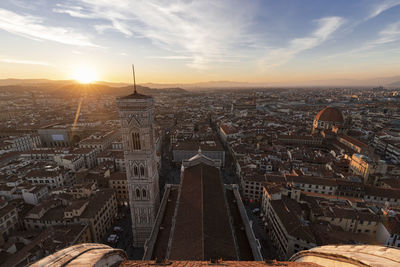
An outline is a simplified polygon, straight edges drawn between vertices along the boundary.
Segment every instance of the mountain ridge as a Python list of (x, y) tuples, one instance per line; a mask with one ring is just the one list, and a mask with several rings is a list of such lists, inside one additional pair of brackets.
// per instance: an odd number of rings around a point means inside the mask
[[(367, 79), (340, 79), (318, 80), (314, 80), (295, 82), (261, 82), (257, 83), (247, 82), (223, 81), (213, 81), (189, 83), (141, 83), (140, 86), (156, 89), (163, 89), (180, 88), (192, 90), (207, 88), (244, 88), (267, 87), (312, 87), (316, 86), (329, 87), (363, 86), (372, 87), (381, 86), (392, 87), (396, 87), (400, 86), (400, 76), (392, 76), (388, 77), (378, 77)], [(30, 86), (58, 84), (59, 85), (69, 85), (80, 84), (73, 80), (62, 80), (40, 79), (19, 79), (10, 78), (6, 79), (0, 79), (0, 86), (9, 85), (32, 85)], [(92, 85), (104, 85), (112, 87), (120, 87), (131, 86), (132, 83), (99, 81), (89, 84)]]
[[(110, 95), (121, 96), (129, 94), (133, 92), (133, 85), (117, 86), (111, 86), (104, 84), (81, 84), (74, 82), (57, 82), (41, 81), (44, 83), (39, 83), (36, 80), (32, 83), (27, 83), (23, 84), (19, 83), (16, 84), (6, 85), (0, 83), (0, 90), (9, 91), (26, 91), (30, 92), (45, 91), (48, 93), (55, 95), (63, 95), (80, 96), (88, 94), (101, 95)], [(137, 91), (142, 94), (153, 95), (160, 93), (187, 93), (187, 91), (181, 88), (155, 89), (139, 85), (137, 85)]]

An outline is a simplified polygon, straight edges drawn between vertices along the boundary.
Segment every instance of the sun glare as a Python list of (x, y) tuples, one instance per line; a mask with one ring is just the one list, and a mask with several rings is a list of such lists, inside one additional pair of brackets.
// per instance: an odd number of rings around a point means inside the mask
[(73, 76), (74, 79), (80, 83), (84, 83), (85, 84), (93, 82), (97, 80), (98, 78), (96, 74), (92, 69), (84, 67), (81, 67), (76, 70)]

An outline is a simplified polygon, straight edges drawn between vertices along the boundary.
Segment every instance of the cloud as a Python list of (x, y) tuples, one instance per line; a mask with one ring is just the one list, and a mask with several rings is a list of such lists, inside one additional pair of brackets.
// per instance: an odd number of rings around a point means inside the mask
[(0, 60), (1, 62), (17, 64), (22, 64), (35, 65), (50, 66), (54, 66), (51, 64), (46, 62), (38, 61), (23, 60), (7, 58), (0, 58)]
[(244, 4), (240, 1), (214, 1), (210, 0), (196, 1), (166, 1), (158, 0), (135, 1), (115, 0), (111, 1), (101, 0), (94, 1), (86, 0), (77, 1), (71, 0), (63, 5), (59, 5), (52, 11), (84, 19), (93, 19), (95, 22), (94, 29), (101, 34), (107, 31), (116, 31), (127, 37), (144, 38), (151, 41), (155, 45), (176, 55), (190, 59), (187, 65), (194, 68), (201, 69), (208, 68), (213, 62), (225, 60), (237, 46), (247, 44), (256, 43), (256, 38), (248, 33), (249, 26), (252, 22), (254, 9), (254, 4)]
[(193, 60), (193, 57), (187, 56), (151, 56), (147, 58), (154, 59), (158, 59), (175, 60)]
[(379, 1), (379, 3), (375, 5), (372, 6), (369, 16), (366, 18), (368, 19), (366, 20), (371, 19), (392, 8), (396, 6), (400, 5), (400, 0), (387, 0), (383, 1)]
[(400, 21), (396, 22), (388, 25), (378, 33), (376, 38), (365, 42), (360, 46), (354, 49), (345, 52), (327, 56), (320, 59), (324, 60), (346, 56), (346, 57), (355, 55), (359, 56), (361, 53), (365, 53), (361, 56), (366, 56), (365, 52), (370, 51), (378, 47), (392, 43), (400, 41)]
[(393, 42), (398, 41), (400, 40), (400, 21), (397, 22), (392, 24), (387, 25), (382, 31), (380, 31), (378, 35), (380, 37), (370, 43), (369, 45), (371, 48), (375, 47), (379, 45), (385, 44)]
[[(205, 62), (202, 63), (213, 63), (217, 62), (222, 63), (236, 63), (240, 62), (243, 57), (239, 56), (229, 56), (221, 58), (219, 57), (209, 57), (206, 59), (201, 59)], [(190, 56), (182, 56), (177, 55), (173, 56), (150, 56), (146, 58), (153, 59), (172, 60), (179, 60), (183, 61), (190, 62), (197, 60), (196, 57)]]
[(77, 32), (70, 28), (48, 26), (44, 24), (44, 20), (42, 18), (28, 15), (20, 15), (11, 11), (3, 9), (0, 9), (0, 28), (10, 33), (26, 37), (31, 39), (38, 40), (43, 40), (52, 41), (64, 44), (79, 46), (84, 46), (99, 47), (91, 42), (87, 36)]
[(324, 42), (344, 23), (344, 19), (340, 17), (326, 17), (316, 21), (318, 27), (313, 33), (308, 36), (300, 38), (296, 38), (289, 41), (288, 46), (283, 48), (270, 48), (266, 56), (262, 61), (263, 67), (271, 68), (276, 67), (282, 65), (286, 63), (299, 53), (303, 51), (311, 49), (320, 45)]

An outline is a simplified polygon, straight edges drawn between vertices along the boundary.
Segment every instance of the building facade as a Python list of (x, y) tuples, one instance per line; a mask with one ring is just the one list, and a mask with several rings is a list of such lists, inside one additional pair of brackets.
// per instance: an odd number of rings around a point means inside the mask
[(342, 113), (338, 108), (334, 107), (326, 107), (320, 111), (316, 116), (313, 122), (312, 134), (318, 133), (325, 130), (332, 130), (335, 128), (337, 133), (338, 132), (345, 132), (344, 125), (345, 127), (344, 118), (342, 114)]
[(225, 165), (225, 151), (219, 141), (211, 141), (203, 141), (199, 142), (193, 141), (189, 141), (179, 142), (173, 145), (172, 154), (173, 152), (173, 162), (180, 163), (185, 160), (189, 159), (197, 154), (199, 147), (203, 154), (208, 157), (213, 159), (217, 159), (221, 161), (223, 168)]
[(49, 191), (47, 186), (43, 184), (44, 185), (36, 185), (27, 187), (22, 189), (22, 197), (25, 203), (27, 203), (32, 205), (36, 205), (41, 202), (40, 201), (48, 196)]
[(129, 202), (128, 185), (127, 181), (126, 174), (125, 172), (115, 172), (110, 175), (109, 180), (109, 187), (114, 189), (116, 193), (117, 200), (119, 205), (125, 205)]
[(364, 183), (369, 183), (374, 184), (374, 180), (369, 177), (374, 174), (385, 174), (387, 169), (387, 166), (384, 161), (378, 160), (380, 161), (373, 160), (371, 159), (367, 156), (359, 154), (353, 154), (351, 159), (349, 169), (350, 167), (351, 172), (362, 177)]
[(3, 243), (8, 240), (8, 236), (15, 230), (18, 222), (18, 215), (17, 208), (8, 202), (1, 198), (0, 199), (0, 245), (1, 245), (5, 244)]
[(317, 246), (317, 242), (312, 233), (310, 226), (304, 223), (304, 219), (299, 211), (301, 209), (297, 201), (300, 197), (300, 192), (297, 190), (286, 190), (287, 196), (283, 194), (281, 188), (273, 186), (269, 188), (264, 185), (263, 190), (262, 206), (263, 220), (265, 223), (267, 233), (275, 250), (276, 255), (278, 260), (287, 260), (294, 254), (300, 251), (309, 249)]
[[(90, 196), (83, 198), (66, 200), (54, 196), (43, 201), (39, 204), (35, 206), (27, 213), (23, 219), (25, 228), (28, 230), (35, 230), (40, 229), (44, 230), (52, 226), (64, 225), (68, 226), (78, 224), (84, 224), (88, 225), (91, 233), (91, 240), (95, 242), (100, 242), (105, 238), (117, 215), (117, 202), (116, 195), (113, 189), (105, 189), (92, 192)], [(78, 197), (78, 194), (72, 193), (72, 197)]]
[(133, 234), (133, 245), (136, 247), (142, 247), (147, 239), (150, 235), (158, 209), (159, 203), (159, 196), (158, 173), (156, 157), (156, 145), (154, 125), (154, 102), (152, 97), (140, 94), (135, 91), (133, 94), (123, 97), (117, 98), (117, 104), (121, 120), (122, 130), (122, 137), (129, 192), (129, 203), (131, 211)]

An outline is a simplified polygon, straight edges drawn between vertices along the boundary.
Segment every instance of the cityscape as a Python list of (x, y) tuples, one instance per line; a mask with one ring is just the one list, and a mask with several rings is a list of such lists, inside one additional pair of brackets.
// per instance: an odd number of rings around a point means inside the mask
[[(346, 266), (400, 266), (400, 86), (398, 45), (400, 40), (399, 1), (378, 1), (356, 12), (355, 7), (365, 7), (368, 1), (356, 1), (350, 4), (325, 2), (331, 9), (319, 6), (323, 1), (310, 1), (303, 10), (295, 0), (284, 4), (262, 3), (243, 3), (243, 10), (232, 10), (228, 4), (238, 6), (240, 2), (179, 1), (175, 3), (108, 1), (67, 1), (63, 3), (8, 1), (0, 4), (0, 35), (4, 44), (0, 56), (0, 266)], [(286, 47), (274, 48), (258, 63), (253, 62), (246, 47), (259, 52), (253, 41), (265, 42), (257, 33), (259, 26), (276, 17), (272, 14), (262, 17), (257, 9), (280, 10), (286, 17), (278, 29), (285, 38), (293, 33), (287, 26), (301, 14), (307, 15), (317, 27), (309, 36), (293, 38)], [(345, 55), (324, 46), (325, 42), (350, 41), (344, 37), (349, 31), (360, 41), (364, 32), (378, 35), (379, 40), (365, 42), (364, 46)], [(247, 29), (248, 43), (228, 35), (243, 34), (244, 28), (228, 30), (239, 23), (249, 23), (243, 14), (251, 15), (263, 22)], [(118, 64), (110, 61), (108, 73), (104, 66), (96, 68), (96, 54), (112, 50)], [(338, 68), (322, 67), (321, 62), (337, 52), (343, 60)], [(79, 25), (80, 20), (96, 21), (96, 35), (85, 35), (88, 26)], [(67, 56), (66, 47), (72, 47), (71, 59), (64, 62), (68, 72), (51, 55)], [(116, 55), (116, 51), (130, 41), (134, 55)], [(198, 39), (197, 34), (209, 29), (215, 38)], [(55, 18), (49, 13), (56, 14), (65, 25), (44, 25)], [(340, 12), (348, 4), (355, 21)], [(236, 51), (243, 51), (243, 58), (231, 62)], [(33, 52), (30, 59), (25, 51), (31, 43)], [(194, 28), (196, 37), (186, 33), (185, 28)], [(238, 16), (236, 20), (225, 16), (223, 11)], [(226, 43), (226, 51), (220, 46), (227, 39), (237, 44)], [(258, 70), (256, 65), (265, 61), (267, 66)], [(48, 57), (39, 60), (33, 57), (46, 53)], [(100, 45), (101, 36), (112, 38)], [(188, 37), (195, 45), (188, 49)], [(179, 12), (188, 12), (190, 20)], [(213, 28), (221, 24), (220, 32)]]

